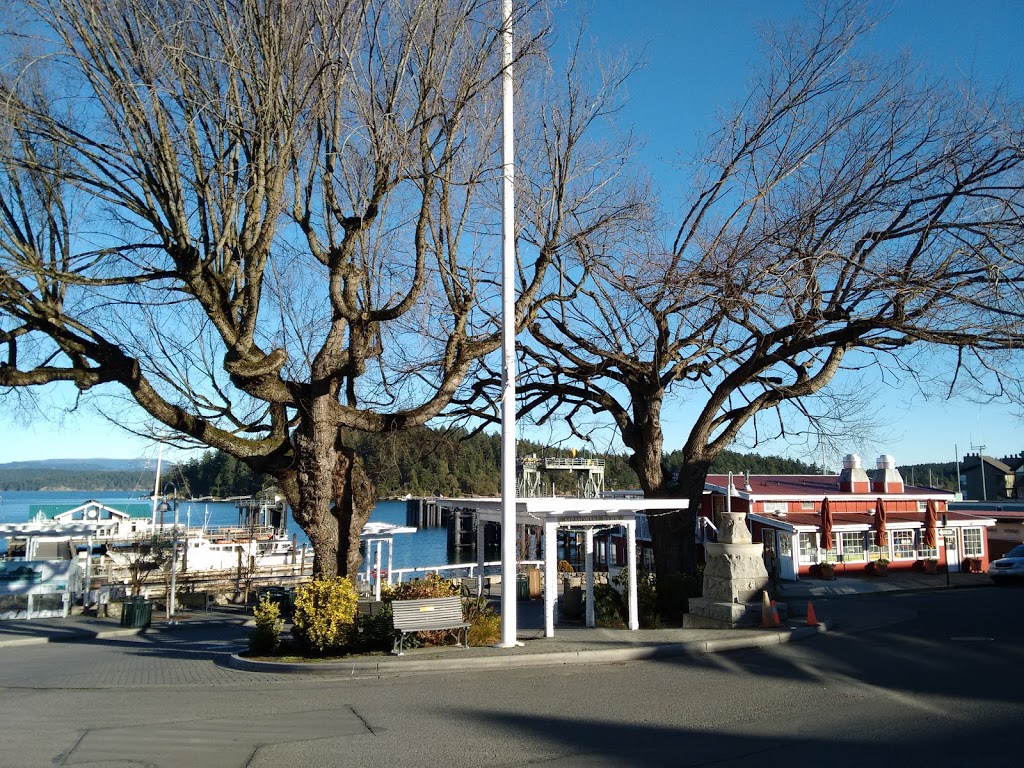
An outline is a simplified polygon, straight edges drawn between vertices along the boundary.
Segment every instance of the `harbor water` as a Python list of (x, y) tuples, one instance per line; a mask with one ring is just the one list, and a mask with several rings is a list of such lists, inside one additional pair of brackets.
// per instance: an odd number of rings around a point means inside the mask
[[(114, 508), (128, 504), (146, 503), (150, 500), (117, 491), (4, 491), (0, 497), (0, 523), (22, 523), (28, 521), (30, 506), (42, 504), (79, 505), (93, 499)], [(412, 534), (399, 534), (394, 537), (394, 569), (444, 565), (448, 563), (446, 533), (444, 528), (418, 529)], [(199, 502), (181, 501), (178, 508), (180, 524), (192, 527), (221, 527), (238, 525), (238, 511), (233, 502)], [(369, 518), (372, 522), (386, 523), (405, 526), (405, 501), (380, 501)], [(308, 537), (289, 516), (287, 528), (289, 535), (295, 534), (298, 545), (308, 544)], [(6, 551), (7, 541), (0, 536), (0, 553)]]

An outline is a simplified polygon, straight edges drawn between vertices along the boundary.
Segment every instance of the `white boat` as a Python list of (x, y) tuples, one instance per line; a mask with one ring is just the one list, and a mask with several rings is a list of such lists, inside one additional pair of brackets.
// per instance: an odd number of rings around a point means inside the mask
[(239, 522), (237, 526), (216, 528), (175, 525), (163, 515), (154, 515), (149, 504), (131, 504), (114, 507), (92, 500), (79, 505), (39, 505), (32, 509), (29, 523), (10, 527), (7, 533), (26, 559), (78, 559), (84, 563), (90, 552), (94, 557), (93, 568), (103, 570), (105, 560), (115, 569), (128, 568), (139, 561), (140, 551), (148, 551), (156, 538), (168, 545), (176, 538), (178, 542), (179, 566), (182, 571), (194, 572), (237, 570), (240, 564), (245, 569), (290, 565), (297, 562), (294, 540), (286, 534), (287, 507), (280, 498), (267, 497), (262, 499), (243, 499), (238, 502)]

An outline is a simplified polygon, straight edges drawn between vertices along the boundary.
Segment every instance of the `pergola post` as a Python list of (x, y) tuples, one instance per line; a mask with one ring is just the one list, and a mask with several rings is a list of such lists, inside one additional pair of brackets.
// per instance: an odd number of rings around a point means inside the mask
[(381, 597), (380, 580), (381, 552), (382, 541), (380, 540), (375, 541), (374, 556), (374, 597), (375, 601), (380, 601)]
[(627, 562), (629, 571), (628, 586), (628, 628), (634, 631), (639, 629), (638, 597), (637, 580), (637, 564), (636, 529), (635, 520), (625, 522), (627, 533)]
[(477, 595), (481, 596), (483, 593), (485, 556), (485, 523), (481, 518), (478, 511), (475, 515), (476, 529), (477, 572)]
[(595, 618), (594, 597), (594, 530), (592, 526), (587, 526), (585, 533), (585, 565), (586, 587), (586, 627), (594, 627), (596, 624)]
[(391, 583), (391, 576), (393, 569), (393, 538), (389, 537), (386, 539), (388, 547), (388, 562), (386, 582), (390, 585)]
[(544, 526), (544, 543), (543, 541), (545, 575), (544, 580), (544, 599), (545, 637), (554, 637), (554, 617), (558, 591), (557, 580), (557, 531), (558, 527), (556, 522), (545, 521)]

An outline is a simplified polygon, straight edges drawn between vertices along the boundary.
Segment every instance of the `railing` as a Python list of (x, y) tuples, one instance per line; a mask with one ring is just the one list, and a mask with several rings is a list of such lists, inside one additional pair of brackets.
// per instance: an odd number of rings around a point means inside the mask
[[(472, 578), (477, 575), (478, 563), (463, 563), (461, 564), (452, 564), (423, 566), (410, 568), (395, 568), (389, 573), (381, 572), (381, 577), (386, 579), (389, 583), (400, 583), (411, 577), (434, 574), (439, 576), (443, 574), (447, 578)], [(544, 561), (534, 560), (518, 561), (516, 565), (525, 566), (542, 566)], [(487, 568), (501, 567), (501, 561), (490, 561), (484, 563), (485, 575)], [(357, 575), (357, 580), (363, 583), (366, 579), (366, 571), (360, 571)]]
[(543, 467), (549, 469), (569, 469), (602, 468), (605, 466), (605, 460), (601, 458), (569, 457), (528, 457), (521, 459), (521, 463), (525, 466)]

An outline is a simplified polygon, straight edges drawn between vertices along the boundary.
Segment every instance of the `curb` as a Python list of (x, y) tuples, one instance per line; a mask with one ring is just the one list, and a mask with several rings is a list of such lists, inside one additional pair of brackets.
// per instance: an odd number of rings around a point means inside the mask
[(689, 656), (693, 657), (736, 650), (768, 647), (805, 639), (829, 631), (826, 622), (814, 627), (798, 627), (793, 629), (721, 640), (697, 641), (686, 643), (648, 645), (631, 648), (604, 650), (585, 649), (547, 653), (509, 653), (488, 657), (428, 659), (420, 660), (388, 657), (375, 660), (313, 663), (256, 661), (234, 654), (228, 656), (227, 665), (234, 669), (262, 673), (349, 676), (359, 675), (384, 676), (449, 671), (494, 670), (577, 664), (604, 664)]

